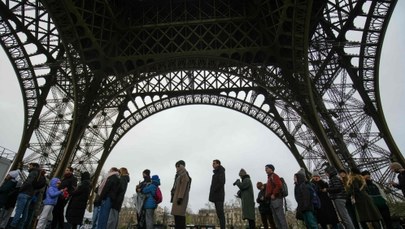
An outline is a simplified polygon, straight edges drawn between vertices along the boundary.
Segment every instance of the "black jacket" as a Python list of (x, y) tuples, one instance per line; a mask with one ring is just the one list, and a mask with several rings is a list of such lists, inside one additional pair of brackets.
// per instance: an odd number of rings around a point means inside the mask
[(120, 177), (119, 188), (117, 191), (116, 195), (116, 199), (112, 202), (112, 208), (118, 211), (120, 211), (122, 206), (127, 188), (130, 179), (128, 175), (126, 175)]
[(214, 174), (212, 175), (212, 179), (209, 196), (209, 201), (214, 202), (224, 202), (225, 194), (224, 186), (225, 184), (225, 168), (221, 166), (220, 165), (217, 169), (213, 170)]
[(84, 172), (81, 176), (81, 182), (77, 189), (72, 192), (71, 194), (71, 198), (68, 205), (66, 213), (66, 217), (67, 221), (71, 224), (82, 224), (83, 219), (89, 196), (91, 190), (91, 186), (90, 175), (88, 172)]

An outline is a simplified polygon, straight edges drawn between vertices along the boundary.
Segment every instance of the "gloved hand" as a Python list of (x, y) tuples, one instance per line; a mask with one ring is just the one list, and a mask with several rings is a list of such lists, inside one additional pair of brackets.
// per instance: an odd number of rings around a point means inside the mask
[(235, 186), (239, 180), (238, 178), (233, 184), (233, 186)]
[(183, 198), (178, 198), (177, 200), (177, 204), (180, 205), (182, 204)]

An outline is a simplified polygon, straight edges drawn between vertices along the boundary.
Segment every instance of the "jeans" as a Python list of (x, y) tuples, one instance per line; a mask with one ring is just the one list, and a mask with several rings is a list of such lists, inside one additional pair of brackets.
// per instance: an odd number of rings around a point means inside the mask
[(145, 209), (145, 221), (146, 229), (153, 229), (154, 227), (154, 213), (155, 209)]
[(225, 229), (225, 220), (224, 207), (224, 203), (222, 202), (214, 202), (217, 216), (219, 220), (220, 228), (221, 229)]
[(355, 229), (354, 225), (348, 212), (346, 206), (346, 200), (344, 199), (334, 199), (333, 202), (335, 205), (336, 210), (342, 221), (346, 229)]
[(32, 198), (30, 195), (23, 193), (19, 193), (17, 198), (16, 205), (15, 214), (13, 219), (10, 225), (13, 227), (20, 228), (22, 229), (27, 219), (28, 215), (29, 206)]
[(97, 223), (99, 215), (100, 207), (101, 206), (94, 206), (92, 218), (92, 229), (96, 229), (97, 227)]
[(271, 206), (274, 222), (275, 220), (276, 228), (279, 229), (287, 229), (288, 227), (284, 211), (283, 204), (283, 198), (277, 198), (271, 200)]
[(107, 228), (107, 224), (110, 211), (112, 203), (110, 197), (108, 197), (102, 201), (100, 208), (98, 220), (97, 224), (97, 228), (99, 229), (103, 229)]

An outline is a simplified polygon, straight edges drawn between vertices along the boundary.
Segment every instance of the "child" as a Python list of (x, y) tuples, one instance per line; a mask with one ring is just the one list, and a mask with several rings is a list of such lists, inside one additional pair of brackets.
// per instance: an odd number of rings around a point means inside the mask
[(35, 228), (39, 229), (43, 229), (46, 227), (48, 220), (49, 215), (51, 214), (54, 207), (57, 202), (59, 195), (65, 194), (63, 193), (66, 192), (66, 188), (62, 190), (59, 190), (59, 186), (61, 182), (59, 178), (52, 178), (50, 182), (49, 186), (46, 191), (46, 196), (44, 200), (43, 201), (44, 206), (38, 221), (37, 227)]

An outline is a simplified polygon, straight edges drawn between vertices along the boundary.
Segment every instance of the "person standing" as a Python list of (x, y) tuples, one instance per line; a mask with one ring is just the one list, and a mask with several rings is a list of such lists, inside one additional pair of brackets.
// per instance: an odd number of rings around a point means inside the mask
[(266, 199), (265, 196), (265, 189), (266, 185), (261, 182), (257, 182), (256, 186), (259, 191), (256, 201), (259, 205), (258, 209), (261, 217), (262, 224), (264, 229), (269, 229), (269, 225), (271, 229), (275, 229), (276, 228), (275, 224), (271, 210), (270, 204), (270, 200)]
[(337, 169), (331, 166), (329, 166), (325, 169), (325, 173), (329, 176), (329, 187), (323, 189), (324, 192), (328, 192), (330, 197), (332, 200), (335, 206), (336, 210), (342, 221), (346, 229), (355, 229), (353, 222), (347, 210), (346, 205), (347, 194), (344, 187), (342, 180), (339, 179), (337, 175)]
[(117, 190), (116, 198), (112, 204), (112, 205), (108, 219), (107, 226), (108, 229), (115, 229), (118, 227), (119, 215), (120, 210), (124, 200), (125, 195), (130, 179), (129, 174), (127, 168), (123, 167), (119, 169), (120, 178), (120, 182), (118, 192)]
[(179, 161), (175, 163), (176, 171), (175, 179), (173, 186), (171, 190), (171, 200), (172, 206), (171, 213), (174, 217), (175, 225), (175, 229), (185, 229), (186, 227), (185, 215), (189, 199), (189, 194), (192, 180), (187, 171), (185, 167), (185, 163), (183, 160), (179, 160)]
[(150, 183), (142, 189), (142, 193), (146, 195), (146, 199), (144, 204), (145, 214), (145, 223), (146, 229), (153, 229), (154, 227), (154, 212), (157, 207), (157, 203), (154, 197), (155, 197), (157, 189), (160, 184), (160, 179), (158, 175), (153, 175), (151, 178), (151, 183)]
[(372, 180), (371, 175), (369, 171), (363, 171), (361, 174), (364, 178), (366, 182), (366, 191), (368, 194), (372, 199), (375, 206), (376, 206), (380, 213), (383, 219), (385, 226), (386, 229), (391, 229), (393, 228), (389, 206), (387, 204), (386, 200), (383, 195), (384, 194), (383, 190), (379, 187), (379, 185)]
[(332, 202), (327, 193), (326, 190), (329, 186), (328, 187), (328, 183), (321, 179), (321, 178), (318, 172), (314, 171), (312, 174), (312, 179), (311, 181), (314, 185), (321, 202), (321, 206), (319, 209), (315, 209), (316, 213), (317, 220), (320, 225), (322, 229), (327, 229), (328, 225), (332, 225), (332, 229), (338, 229), (338, 226), (339, 220)]
[(137, 185), (135, 190), (137, 194), (136, 197), (136, 203), (137, 219), (138, 224), (137, 227), (140, 228), (145, 228), (145, 213), (144, 204), (146, 197), (142, 192), (142, 189), (151, 183), (151, 179), (150, 175), (151, 171), (149, 169), (145, 169), (142, 173), (143, 181), (139, 182), (139, 184)]
[(268, 178), (266, 186), (265, 198), (270, 200), (271, 202), (271, 207), (276, 226), (277, 229), (287, 229), (288, 227), (284, 211), (283, 202), (283, 198), (281, 194), (282, 186), (282, 182), (279, 176), (275, 173), (274, 172), (275, 167), (271, 164), (267, 164), (265, 167), (265, 170), (267, 174)]
[(316, 218), (314, 214), (315, 209), (312, 203), (312, 199), (310, 190), (312, 185), (311, 183), (307, 182), (307, 180), (304, 173), (299, 172), (294, 175), (294, 181), (295, 185), (294, 192), (295, 199), (298, 205), (297, 207), (296, 214), (297, 214), (296, 218), (304, 221), (306, 228), (311, 229), (318, 229), (318, 224)]
[(16, 203), (15, 214), (13, 219), (10, 225), (10, 228), (23, 228), (28, 216), (28, 211), (32, 198), (36, 191), (33, 185), (35, 181), (39, 178), (40, 174), (40, 169), (38, 163), (28, 163), (28, 169), (29, 173), (27, 179), (25, 180), (20, 188)]
[(90, 194), (91, 188), (90, 173), (86, 171), (86, 172), (81, 173), (81, 181), (77, 188), (71, 193), (71, 198), (68, 204), (66, 212), (66, 217), (67, 221), (71, 226), (72, 229), (77, 229), (78, 225), (82, 225), (83, 220), (87, 204), (88, 199)]
[(381, 215), (369, 196), (366, 191), (366, 182), (360, 172), (358, 168), (352, 168), (349, 176), (348, 187), (348, 195), (351, 196), (352, 203), (354, 204), (358, 219), (363, 229), (369, 228), (367, 223), (372, 223), (373, 228), (376, 229), (381, 228), (380, 222), (382, 219)]
[(116, 194), (120, 183), (119, 172), (118, 168), (114, 167), (112, 167), (109, 171), (107, 178), (103, 180), (99, 187), (98, 193), (100, 198), (101, 202), (98, 219), (97, 226), (98, 229), (103, 229), (107, 228), (108, 219), (112, 205), (116, 198)]
[(255, 209), (254, 196), (252, 183), (250, 177), (243, 168), (242, 168), (239, 173), (240, 179), (238, 179), (233, 183), (234, 187), (235, 185), (239, 187), (242, 209), (242, 219), (247, 219), (249, 224), (249, 229), (254, 229), (255, 227)]
[[(0, 188), (0, 229), (4, 229), (7, 225), (9, 219), (13, 211), (17, 196), (18, 195), (17, 180), (16, 180), (19, 175), (19, 171), (17, 170), (13, 170), (15, 171), (10, 171), (5, 178)], [(14, 200), (14, 205), (10, 205), (10, 200)], [(12, 196), (14, 197), (16, 198), (12, 198)]]
[(64, 209), (69, 200), (69, 197), (73, 191), (74, 191), (77, 186), (77, 178), (73, 175), (74, 169), (70, 166), (65, 169), (65, 171), (63, 176), (61, 179), (61, 185), (58, 187), (61, 189), (65, 189), (66, 187), (68, 195), (66, 196), (59, 196), (58, 200), (53, 210), (53, 218), (51, 226), (51, 228), (55, 229), (58, 228), (64, 228), (64, 223), (65, 219), (64, 214)]
[(225, 217), (224, 208), (225, 190), (224, 186), (226, 181), (225, 176), (225, 169), (221, 164), (220, 160), (216, 159), (214, 159), (212, 165), (214, 170), (213, 171), (212, 179), (210, 188), (209, 199), (210, 202), (214, 203), (218, 220), (219, 218), (220, 229), (225, 229)]
[(64, 190), (60, 190), (59, 187), (61, 183), (60, 179), (58, 178), (52, 178), (49, 184), (49, 186), (46, 190), (45, 198), (43, 201), (43, 208), (41, 213), (37, 224), (36, 229), (42, 229), (46, 228), (48, 221), (49, 216), (52, 214), (52, 211), (57, 202), (59, 196), (63, 194), (66, 189)]
[(394, 163), (391, 163), (390, 168), (393, 172), (398, 174), (397, 179), (398, 177), (398, 183), (397, 183), (393, 181), (391, 183), (392, 186), (396, 188), (401, 190), (404, 197), (405, 197), (405, 170), (400, 163), (396, 162), (392, 162)]

